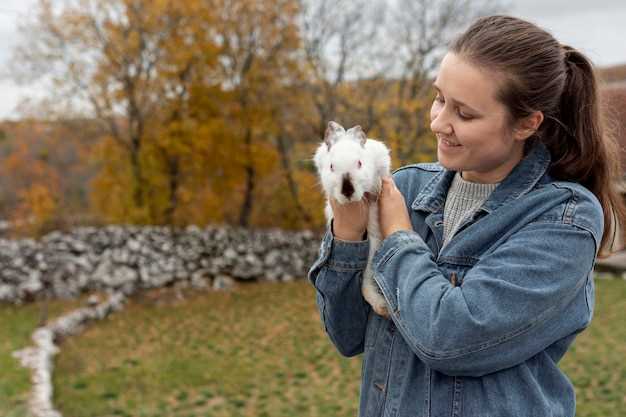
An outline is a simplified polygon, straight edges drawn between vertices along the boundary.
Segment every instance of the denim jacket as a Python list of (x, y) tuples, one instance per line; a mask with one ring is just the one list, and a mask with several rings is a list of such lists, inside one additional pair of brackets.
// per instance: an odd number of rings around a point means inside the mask
[(307, 276), (316, 290), (316, 300), (326, 333), (341, 354), (350, 357), (363, 353), (359, 417), (505, 417), (570, 417), (575, 415), (575, 393), (570, 381), (557, 365), (577, 335), (588, 326), (592, 318), (594, 305), (593, 267), (603, 233), (603, 210), (597, 198), (580, 184), (555, 180), (547, 173), (551, 155), (543, 144), (537, 143), (497, 187), (474, 215), (465, 219), (449, 243), (441, 249), (443, 238), (443, 209), (448, 189), (455, 173), (436, 163), (423, 163), (405, 166), (393, 172), (394, 181), (406, 200), (413, 230), (396, 232), (384, 239), (373, 258), (374, 277), (391, 309), (390, 320), (375, 314), (361, 294), (361, 282), (368, 255), (368, 239), (361, 242), (343, 241), (333, 237), (331, 223), (322, 241), (318, 256)]

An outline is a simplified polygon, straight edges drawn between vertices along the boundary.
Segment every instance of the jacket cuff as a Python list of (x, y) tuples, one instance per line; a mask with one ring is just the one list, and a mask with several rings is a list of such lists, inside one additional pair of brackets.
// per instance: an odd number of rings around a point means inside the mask
[(398, 250), (407, 245), (416, 245), (430, 252), (429, 248), (418, 233), (414, 231), (404, 230), (400, 230), (393, 233), (384, 239), (374, 255), (372, 262), (374, 270), (382, 271), (384, 265)]
[(381, 290), (390, 308), (390, 314), (393, 316), (399, 314), (398, 305), (399, 301), (398, 284), (399, 276), (395, 273), (387, 273), (385, 269), (387, 262), (401, 249), (409, 245), (417, 249), (426, 252), (430, 252), (430, 250), (419, 234), (414, 231), (400, 230), (393, 233), (383, 240), (380, 247), (376, 251), (372, 260), (372, 267), (375, 272), (373, 277)]
[(369, 240), (355, 241), (349, 241), (338, 239), (333, 235), (332, 220), (328, 226), (322, 242), (323, 252), (327, 254), (326, 258), (329, 268), (337, 270), (359, 270), (364, 269), (367, 263), (369, 252)]

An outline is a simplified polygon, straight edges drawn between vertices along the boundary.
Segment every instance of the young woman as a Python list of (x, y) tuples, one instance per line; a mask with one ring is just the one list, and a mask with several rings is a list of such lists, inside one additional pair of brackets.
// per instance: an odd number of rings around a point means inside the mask
[(334, 218), (322, 242), (319, 257), (309, 271), (309, 281), (315, 286), (318, 305), (327, 334), (342, 355), (351, 356), (364, 353), (359, 416), (462, 416), (569, 417), (575, 415), (575, 393), (570, 381), (557, 365), (578, 334), (591, 323), (594, 305), (593, 267), (597, 254), (610, 251), (618, 221), (625, 218), (624, 205), (611, 180), (620, 177), (616, 143), (603, 130), (593, 69), (589, 60), (577, 50), (560, 44), (550, 34), (526, 21), (506, 16), (480, 18), (450, 46), (434, 83), (437, 94), (431, 109), (431, 127), (438, 140), (438, 162), (405, 166), (386, 179), (378, 202), (384, 239), (373, 260), (376, 281), (389, 306), (389, 317), (377, 316), (361, 295), (361, 281), (368, 254), (366, 201), (339, 205), (333, 201)]

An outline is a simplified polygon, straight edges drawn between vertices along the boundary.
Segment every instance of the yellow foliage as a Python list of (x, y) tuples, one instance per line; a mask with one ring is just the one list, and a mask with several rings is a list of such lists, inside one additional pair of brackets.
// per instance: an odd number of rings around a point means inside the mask
[(58, 203), (54, 191), (42, 184), (34, 184), (26, 189), (19, 192), (19, 197), (20, 203), (15, 212), (12, 222), (15, 226), (15, 231), (20, 235), (38, 236), (52, 228), (57, 215), (57, 211)]

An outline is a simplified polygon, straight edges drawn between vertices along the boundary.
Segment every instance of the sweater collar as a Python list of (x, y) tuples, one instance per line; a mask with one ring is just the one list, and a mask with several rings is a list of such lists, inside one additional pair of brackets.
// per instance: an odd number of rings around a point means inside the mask
[(477, 183), (465, 180), (462, 176), (460, 171), (457, 171), (454, 176), (448, 191), (448, 200), (451, 193), (460, 196), (464, 199), (484, 201), (499, 184), (500, 183), (487, 184), (489, 183)]

